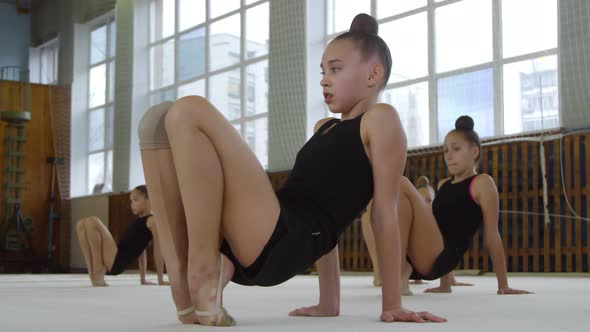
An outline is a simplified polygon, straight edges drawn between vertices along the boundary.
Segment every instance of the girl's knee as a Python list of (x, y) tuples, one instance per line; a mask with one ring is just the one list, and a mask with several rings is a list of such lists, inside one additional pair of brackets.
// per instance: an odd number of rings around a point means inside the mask
[(76, 224), (76, 230), (79, 232), (85, 229), (87, 223), (87, 219), (85, 218), (78, 220)]
[(402, 176), (400, 180), (400, 192), (406, 192), (414, 188), (413, 184), (411, 182), (407, 177), (403, 176)]
[(206, 99), (200, 96), (185, 96), (174, 102), (165, 116), (165, 127), (168, 133), (176, 131), (177, 129), (187, 125), (192, 126), (201, 124), (215, 116), (217, 111), (213, 105)]
[(138, 132), (141, 149), (157, 149), (170, 147), (165, 127), (165, 119), (168, 112), (173, 104), (172, 102), (164, 102), (154, 106), (146, 111), (139, 123)]

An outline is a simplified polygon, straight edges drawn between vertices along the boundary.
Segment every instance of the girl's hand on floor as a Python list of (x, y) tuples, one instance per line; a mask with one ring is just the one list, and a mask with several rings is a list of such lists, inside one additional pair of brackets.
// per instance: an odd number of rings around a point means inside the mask
[(451, 293), (452, 291), (453, 290), (449, 287), (444, 287), (438, 286), (440, 287), (430, 288), (427, 289), (423, 292), (428, 293)]
[(446, 319), (435, 315), (428, 312), (415, 312), (400, 308), (401, 309), (390, 310), (384, 311), (381, 315), (381, 320), (385, 322), (415, 322), (417, 323), (432, 322), (440, 323), (448, 321)]
[(507, 288), (502, 288), (498, 289), (497, 294), (500, 295), (518, 295), (527, 294), (531, 294), (533, 293), (525, 290), (513, 289), (509, 287), (505, 287)]
[(453, 283), (452, 281), (452, 286), (474, 286), (474, 284), (461, 282), (455, 281)]
[(334, 317), (339, 315), (339, 310), (332, 308), (321, 307), (319, 304), (314, 306), (306, 307), (299, 308), (290, 312), (289, 315), (290, 316), (317, 317)]
[(142, 286), (143, 285), (156, 285), (156, 283), (154, 282), (149, 281), (145, 280), (140, 282)]

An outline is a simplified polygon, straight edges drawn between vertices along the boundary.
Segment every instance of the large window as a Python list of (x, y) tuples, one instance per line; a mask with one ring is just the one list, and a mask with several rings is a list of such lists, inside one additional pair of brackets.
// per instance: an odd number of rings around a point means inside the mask
[(116, 24), (112, 19), (107, 22), (93, 27), (90, 32), (90, 48), (89, 52), (87, 118), (88, 123), (87, 168), (87, 177), (86, 181), (88, 193), (94, 193), (110, 191), (112, 187), (113, 143), (114, 113), (113, 103), (114, 99), (115, 49)]
[(206, 97), (218, 108), (240, 133), (255, 153), (264, 167), (268, 167), (268, 81), (269, 5), (268, 1), (251, 1), (229, 0), (225, 1), (203, 0), (151, 0), (149, 12), (149, 99), (152, 105), (165, 100), (173, 100), (188, 95), (201, 95)]
[(37, 47), (30, 49), (30, 79), (31, 83), (35, 83), (51, 85), (57, 84), (58, 80), (58, 69), (59, 47), (59, 39), (55, 38)]
[(482, 137), (496, 136), (556, 128), (560, 125), (559, 108), (557, 40), (557, 0), (395, 0), (358, 0), (352, 7), (347, 0), (327, 0), (327, 29), (326, 42), (348, 29), (352, 18), (360, 12), (370, 13), (379, 20), (379, 35), (387, 42), (392, 55), (393, 65), (388, 85), (381, 95), (381, 100), (396, 106), (407, 134), (409, 147), (437, 144), (441, 143), (459, 115), (468, 114), (474, 118), (477, 130)]

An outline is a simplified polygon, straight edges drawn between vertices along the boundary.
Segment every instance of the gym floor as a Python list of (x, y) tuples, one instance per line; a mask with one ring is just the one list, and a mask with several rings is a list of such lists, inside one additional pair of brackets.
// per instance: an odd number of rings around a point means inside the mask
[[(239, 323), (231, 331), (379, 331), (476, 331), (480, 332), (491, 331), (583, 331), (588, 329), (587, 321), (590, 316), (590, 274), (544, 274), (510, 274), (509, 279), (511, 286), (536, 292), (526, 296), (499, 296), (495, 294), (496, 280), (494, 275), (474, 276), (458, 276), (458, 280), (477, 284), (473, 287), (457, 287), (452, 294), (424, 294), (423, 290), (439, 283), (434, 281), (424, 285), (412, 285), (415, 296), (403, 298), (405, 307), (417, 310), (428, 310), (447, 318), (448, 322), (441, 325), (397, 323), (393, 325), (378, 322), (380, 303), (380, 288), (372, 287), (372, 277), (367, 274), (344, 274), (341, 283), (341, 315), (337, 318), (294, 318), (287, 315), (290, 310), (302, 306), (315, 304), (317, 300), (317, 276), (299, 276), (279, 286), (270, 288), (244, 287), (230, 283), (224, 294), (226, 307)], [(126, 330), (157, 331), (184, 330), (207, 327), (197, 326), (184, 326), (176, 321), (169, 289), (164, 286), (140, 286), (137, 274), (132, 273), (114, 277), (106, 277), (110, 287), (91, 288), (87, 276), (82, 274), (54, 275), (0, 275), (0, 323), (3, 331), (116, 331)]]

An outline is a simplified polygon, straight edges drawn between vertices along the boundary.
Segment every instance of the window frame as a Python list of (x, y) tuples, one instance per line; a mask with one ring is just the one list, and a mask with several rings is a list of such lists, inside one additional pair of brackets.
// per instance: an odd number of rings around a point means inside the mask
[[(519, 62), (537, 59), (541, 57), (556, 56), (557, 60), (557, 96), (558, 122), (560, 126), (562, 122), (561, 93), (559, 86), (561, 80), (560, 63), (559, 14), (560, 0), (556, 0), (557, 30), (557, 47), (509, 57), (503, 57), (502, 47), (503, 43), (502, 34), (502, 13), (501, 8), (502, 0), (490, 0), (492, 4), (492, 61), (438, 73), (435, 66), (436, 58), (435, 50), (436, 32), (435, 11), (439, 8), (460, 2), (465, 0), (448, 0), (437, 2), (433, 0), (428, 0), (426, 5), (398, 14), (377, 19), (379, 25), (411, 16), (415, 14), (427, 12), (428, 75), (403, 81), (388, 84), (383, 90), (387, 90), (405, 87), (424, 82), (428, 83), (429, 126), (429, 144), (422, 146), (413, 146), (409, 149), (420, 149), (441, 144), (438, 140), (438, 83), (440, 79), (490, 68), (492, 69), (494, 113), (494, 135), (485, 139), (497, 138), (504, 135), (505, 131), (504, 124), (504, 89), (503, 74), (504, 66)], [(334, 12), (329, 12), (330, 6), (327, 2), (335, 0), (325, 0), (325, 35), (324, 44), (326, 45), (334, 38), (344, 31), (328, 34), (328, 25)], [(518, 135), (539, 132), (550, 131), (559, 128), (546, 128), (532, 131), (524, 130), (514, 134)], [(372, 16), (377, 18), (377, 0), (365, 0), (370, 2)], [(326, 109), (326, 115), (331, 116)]]
[[(270, 0), (264, 0), (255, 1), (249, 4), (244, 0), (240, 1), (240, 7), (211, 19), (211, 11), (210, 0), (205, 1), (206, 10), (205, 21), (180, 32), (179, 9), (180, 0), (175, 0), (174, 33), (170, 36), (153, 41), (149, 35), (147, 45), (147, 76), (148, 80), (148, 100), (170, 90), (175, 99), (178, 95), (178, 88), (204, 79), (204, 96), (210, 99), (211, 83), (210, 78), (220, 74), (229, 73), (239, 68), (240, 73), (240, 117), (229, 121), (234, 127), (239, 126), (239, 133), (245, 140), (246, 124), (264, 118), (268, 119), (268, 111), (254, 114), (248, 114), (248, 76), (247, 67), (265, 61), (269, 61), (269, 51), (264, 55), (249, 58), (247, 53), (246, 36), (246, 13), (250, 9), (266, 3), (269, 7), (269, 23), (270, 21)], [(236, 14), (240, 14), (240, 54), (238, 63), (210, 71), (210, 26)], [(205, 29), (205, 73), (188, 79), (179, 80), (179, 71), (178, 54), (180, 37), (200, 29)], [(159, 87), (151, 90), (151, 78), (152, 72), (151, 64), (152, 60), (151, 49), (163, 45), (170, 40), (174, 40), (174, 64), (173, 83), (168, 85)], [(151, 24), (152, 8), (152, 2), (158, 0), (149, 0), (147, 25)], [(268, 168), (268, 164), (262, 166)], [(252, 146), (254, 154), (256, 152)]]
[[(115, 64), (116, 56), (116, 45), (111, 45), (111, 30), (114, 23), (116, 28), (116, 19), (114, 15), (108, 15), (108, 16), (88, 24), (88, 47), (86, 72), (87, 70), (86, 91), (87, 91), (85, 105), (86, 124), (88, 125), (87, 138), (90, 133), (90, 114), (100, 109), (104, 109), (104, 140), (102, 149), (90, 149), (90, 142), (87, 142), (85, 148), (86, 162), (85, 183), (89, 187), (90, 175), (90, 157), (96, 154), (103, 153), (103, 186), (109, 185), (112, 191), (113, 174), (111, 174), (110, 181), (107, 181), (107, 170), (113, 171), (113, 160), (112, 156), (109, 164), (108, 154), (114, 155), (114, 137), (110, 139), (107, 137), (110, 132), (114, 136), (114, 127), (109, 131), (109, 108), (113, 111), (112, 119), (114, 123), (115, 114), (114, 105), (114, 86), (112, 90), (113, 92), (112, 100), (109, 100), (110, 95), (110, 77), (111, 63), (116, 74)], [(105, 65), (105, 98), (104, 103), (97, 106), (90, 107), (91, 70), (102, 65)], [(105, 59), (92, 64), (92, 32), (103, 27), (106, 27), (106, 42)], [(94, 189), (87, 188), (87, 194), (92, 195)], [(111, 146), (106, 145), (110, 140)], [(115, 52), (111, 52), (113, 47)]]

